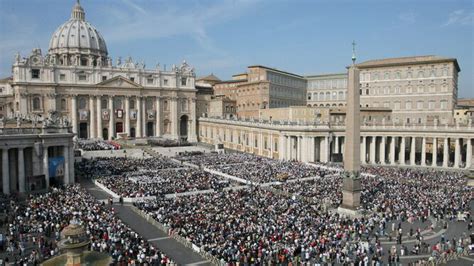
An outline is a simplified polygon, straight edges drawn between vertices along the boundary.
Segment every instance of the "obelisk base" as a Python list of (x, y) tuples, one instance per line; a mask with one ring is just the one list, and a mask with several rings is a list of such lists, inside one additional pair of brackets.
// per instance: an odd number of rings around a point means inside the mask
[(338, 209), (338, 213), (352, 217), (360, 217), (361, 215), (358, 210), (360, 206), (361, 188), (361, 180), (358, 176), (358, 173), (348, 173), (343, 181), (343, 188), (342, 192), (343, 196), (343, 200), (342, 204)]

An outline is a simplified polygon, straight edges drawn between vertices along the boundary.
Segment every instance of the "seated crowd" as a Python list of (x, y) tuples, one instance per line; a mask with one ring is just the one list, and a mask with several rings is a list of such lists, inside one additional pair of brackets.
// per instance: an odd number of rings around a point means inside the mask
[(58, 254), (59, 250), (57, 245), (60, 238), (60, 231), (72, 221), (77, 222), (85, 227), (87, 235), (91, 242), (89, 248), (90, 250), (108, 253), (112, 257), (114, 265), (155, 265), (165, 265), (171, 262), (169, 258), (142, 238), (119, 219), (112, 208), (108, 208), (94, 198), (77, 184), (66, 188), (58, 189), (54, 188), (51, 192), (42, 195), (32, 196), (23, 204), (12, 201), (7, 215), (8, 229), (6, 234), (7, 258), (12, 264), (15, 260), (20, 265), (26, 264), (31, 265), (36, 265), (42, 261)]
[(87, 140), (81, 139), (77, 141), (77, 149), (81, 149), (85, 151), (104, 150), (111, 150), (120, 149), (120, 145), (116, 144), (116, 143), (103, 140)]

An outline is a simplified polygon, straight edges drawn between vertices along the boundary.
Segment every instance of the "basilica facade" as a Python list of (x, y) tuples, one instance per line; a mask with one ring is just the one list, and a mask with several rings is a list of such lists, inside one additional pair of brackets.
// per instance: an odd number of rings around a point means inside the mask
[(7, 114), (45, 116), (52, 111), (56, 111), (68, 119), (77, 138), (93, 138), (112, 139), (122, 137), (164, 137), (174, 139), (185, 139), (196, 142), (196, 104), (195, 75), (194, 69), (185, 62), (178, 66), (174, 65), (170, 70), (162, 69), (158, 65), (153, 69), (146, 69), (144, 63), (134, 62), (130, 57), (123, 60), (119, 58), (113, 63), (108, 54), (105, 40), (96, 28), (85, 20), (85, 13), (78, 1), (73, 7), (71, 17), (54, 32), (49, 43), (49, 50), (44, 56), (40, 49), (33, 49), (30, 55), (26, 57), (16, 54), (12, 70), (12, 78), (9, 82), (14, 96), (8, 107)]

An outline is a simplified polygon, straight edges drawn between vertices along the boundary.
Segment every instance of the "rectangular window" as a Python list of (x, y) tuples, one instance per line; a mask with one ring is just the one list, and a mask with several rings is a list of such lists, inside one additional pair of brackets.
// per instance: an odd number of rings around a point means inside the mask
[(148, 78), (147, 80), (147, 84), (153, 84), (154, 81), (153, 78)]
[(129, 79), (133, 82), (136, 80), (134, 79), (136, 78), (132, 77)]
[(32, 79), (39, 79), (40, 77), (40, 70), (38, 69), (32, 69), (31, 71), (32, 75)]
[(422, 101), (418, 101), (417, 104), (417, 108), (418, 110), (422, 110), (423, 108), (423, 102)]
[(102, 81), (106, 81), (107, 80), (107, 76), (102, 76)]
[(82, 75), (78, 75), (79, 82), (80, 81), (86, 81), (87, 79), (87, 75), (81, 74)]
[(181, 86), (186, 86), (187, 82), (187, 78), (181, 78)]
[(410, 110), (412, 107), (411, 103), (409, 100), (407, 103), (406, 101), (405, 108), (405, 109)]
[(66, 78), (65, 74), (60, 74), (60, 78), (59, 76), (60, 81), (65, 81), (66, 79)]
[(163, 83), (166, 87), (168, 84), (168, 79), (164, 79), (163, 82)]

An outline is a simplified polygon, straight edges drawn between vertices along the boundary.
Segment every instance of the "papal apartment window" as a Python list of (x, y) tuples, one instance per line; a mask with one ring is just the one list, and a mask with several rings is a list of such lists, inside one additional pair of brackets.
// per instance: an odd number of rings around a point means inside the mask
[(32, 76), (32, 78), (35, 79), (39, 79), (40, 77), (40, 70), (38, 69), (33, 69), (31, 70)]
[(186, 86), (187, 82), (187, 78), (181, 78), (181, 84), (182, 86)]
[(65, 81), (66, 79), (66, 75), (64, 74), (60, 74), (59, 78), (61, 82), (62, 81)]

